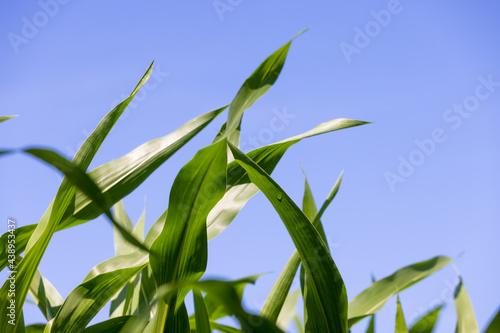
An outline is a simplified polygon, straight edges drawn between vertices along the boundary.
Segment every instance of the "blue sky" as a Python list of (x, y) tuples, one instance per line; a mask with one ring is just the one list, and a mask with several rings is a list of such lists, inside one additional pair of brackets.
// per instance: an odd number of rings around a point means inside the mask
[[(304, 140), (289, 150), (273, 175), (296, 202), (302, 201), (303, 177), (299, 162), (303, 164), (319, 206), (342, 170), (346, 173), (339, 194), (322, 221), (351, 298), (368, 286), (372, 272), (379, 279), (401, 267), (436, 255), (461, 256), (455, 260), (473, 304), (481, 328), (500, 305), (499, 267), (499, 164), (500, 48), (495, 37), (500, 29), (497, 1), (436, 1), (424, 0), (332, 2), (220, 0), (191, 2), (127, 1), (5, 1), (0, 4), (0, 69), (0, 115), (16, 114), (20, 117), (0, 125), (0, 146), (11, 148), (33, 145), (51, 147), (70, 158), (102, 117), (133, 88), (154, 58), (156, 68), (148, 86), (118, 122), (90, 168), (122, 156), (143, 142), (168, 134), (193, 117), (231, 102), (240, 86), (262, 60), (306, 26), (311, 29), (293, 42), (283, 72), (274, 87), (245, 114), (241, 138), (252, 148), (252, 136), (262, 145), (301, 133), (324, 121), (343, 117), (375, 122), (368, 125)], [(266, 272), (244, 296), (248, 309), (259, 309), (294, 248), (277, 214), (261, 193), (251, 200), (229, 228), (210, 243), (207, 275), (234, 278)], [(113, 256), (112, 228), (101, 218), (55, 235), (39, 268), (65, 298), (95, 265)], [(7, 230), (7, 217), (15, 217), (19, 226), (37, 222), (54, 196), (62, 178), (55, 171), (27, 157), (16, 155), (2, 159), (1, 212)], [(123, 202), (133, 220), (138, 220), (147, 199), (146, 222), (148, 228), (166, 208), (170, 186), (179, 168), (213, 138), (224, 119), (225, 113), (167, 162)], [(439, 300), (447, 304), (439, 323), (439, 332), (451, 332), (456, 322), (451, 296), (457, 273), (450, 266), (400, 295), (408, 321)], [(377, 318), (380, 331), (393, 330), (396, 300), (392, 298)], [(44, 318), (34, 306), (25, 306), (27, 323), (41, 322)], [(277, 114), (288, 115), (279, 130), (268, 131)], [(360, 323), (353, 332), (363, 332), (367, 323)], [(97, 319), (105, 320), (105, 310)]]

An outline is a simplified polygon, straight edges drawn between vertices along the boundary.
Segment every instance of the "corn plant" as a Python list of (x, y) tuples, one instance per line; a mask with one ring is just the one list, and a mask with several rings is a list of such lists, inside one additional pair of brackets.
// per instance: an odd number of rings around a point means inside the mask
[[(0, 237), (0, 266), (11, 274), (0, 290), (0, 307), (4, 312), (0, 317), (1, 332), (50, 332), (54, 333), (141, 332), (283, 332), (295, 324), (300, 332), (347, 332), (364, 318), (371, 318), (366, 332), (375, 332), (375, 315), (393, 296), (397, 296), (395, 332), (433, 332), (441, 307), (433, 309), (408, 329), (399, 297), (400, 292), (451, 263), (452, 258), (440, 256), (399, 269), (393, 274), (372, 283), (368, 288), (349, 301), (343, 279), (332, 257), (321, 220), (324, 213), (339, 191), (343, 175), (338, 177), (329, 195), (318, 209), (306, 177), (301, 209), (270, 175), (290, 147), (309, 137), (367, 124), (367, 122), (342, 118), (328, 121), (301, 134), (245, 153), (238, 148), (243, 114), (274, 85), (283, 67), (293, 39), (265, 59), (243, 84), (232, 101), (227, 105), (196, 117), (166, 136), (147, 142), (121, 157), (89, 171), (89, 166), (102, 143), (128, 105), (150, 76), (153, 64), (148, 69), (130, 95), (107, 114), (78, 150), (71, 162), (52, 150), (32, 147), (22, 151), (58, 169), (65, 176), (54, 199), (37, 224), (27, 225), (5, 233)], [(242, 302), (245, 285), (256, 283), (259, 274), (231, 281), (203, 279), (208, 257), (207, 243), (227, 228), (235, 219), (241, 209), (259, 190), (264, 194), (277, 212), (296, 248), (271, 291), (260, 313), (248, 313)], [(38, 267), (54, 233), (86, 223), (104, 214), (114, 228), (115, 256), (95, 266), (77, 287), (64, 300), (52, 284), (39, 272)], [(141, 184), (159, 167), (225, 110), (228, 118), (213, 141), (202, 148), (179, 171), (170, 190), (168, 206), (146, 234), (144, 214), (134, 226), (120, 201)], [(458, 332), (479, 332), (467, 292), (460, 281), (455, 293)], [(25, 326), (23, 312), (29, 294), (46, 319), (47, 323)], [(88, 324), (108, 302), (110, 306), (109, 320), (93, 325)], [(498, 313), (485, 332), (499, 332), (499, 319)], [(235, 327), (222, 324), (220, 318), (235, 317), (240, 324)], [(193, 297), (195, 313), (189, 314), (185, 304), (186, 297)], [(291, 290), (292, 280), (300, 275), (301, 290)], [(297, 301), (301, 296), (304, 304), (302, 316), (297, 313)], [(13, 275), (15, 279), (15, 294), (10, 293)], [(8, 121), (12, 116), (3, 116), (0, 122)], [(2, 157), (14, 151), (4, 150)]]

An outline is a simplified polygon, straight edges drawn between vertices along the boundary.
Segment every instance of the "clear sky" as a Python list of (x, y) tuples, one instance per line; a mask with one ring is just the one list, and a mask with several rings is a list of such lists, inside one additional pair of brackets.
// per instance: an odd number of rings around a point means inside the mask
[[(293, 42), (285, 67), (275, 86), (245, 114), (242, 132), (243, 150), (252, 149), (252, 136), (262, 145), (301, 133), (324, 121), (343, 117), (375, 122), (369, 125), (306, 139), (290, 149), (272, 175), (297, 202), (302, 201), (303, 177), (299, 162), (304, 166), (319, 206), (342, 170), (346, 171), (340, 192), (322, 219), (335, 259), (344, 278), (350, 299), (369, 285), (371, 274), (380, 279), (400, 267), (438, 255), (460, 256), (455, 262), (472, 300), (481, 329), (500, 305), (499, 265), (500, 167), (499, 143), (500, 69), (499, 19), (500, 4), (496, 1), (282, 1), (221, 0), (217, 1), (28, 1), (3, 1), (0, 5), (0, 114), (20, 116), (0, 125), (0, 147), (8, 148), (38, 145), (54, 148), (70, 158), (99, 121), (121, 98), (130, 92), (154, 58), (156, 66), (149, 85), (117, 123), (90, 168), (119, 157), (144, 142), (170, 133), (192, 117), (229, 103), (241, 85), (261, 61), (305, 27), (311, 29)], [(266, 272), (245, 295), (246, 306), (257, 311), (291, 254), (294, 246), (277, 214), (261, 193), (251, 200), (228, 229), (209, 244), (208, 276), (235, 278)], [(95, 265), (113, 256), (112, 229), (102, 218), (55, 235), (39, 268), (65, 298)], [(1, 159), (1, 217), (7, 230), (7, 217), (14, 217), (20, 226), (37, 222), (55, 195), (61, 179), (57, 172), (27, 157), (19, 155)], [(137, 220), (147, 199), (146, 222), (148, 228), (166, 208), (170, 186), (179, 168), (212, 139), (224, 121), (224, 113), (123, 201), (132, 219)], [(458, 276), (451, 266), (401, 294), (404, 311), (409, 322), (437, 301), (447, 303), (439, 324), (438, 332), (451, 332), (456, 322), (451, 292)], [(392, 298), (378, 317), (378, 327), (383, 333), (393, 329), (396, 300)], [(27, 323), (41, 322), (43, 318), (34, 305), (25, 306)], [(278, 130), (268, 132), (276, 113), (289, 115)], [(368, 323), (362, 322), (352, 332), (362, 332)], [(105, 320), (107, 309), (96, 319)]]

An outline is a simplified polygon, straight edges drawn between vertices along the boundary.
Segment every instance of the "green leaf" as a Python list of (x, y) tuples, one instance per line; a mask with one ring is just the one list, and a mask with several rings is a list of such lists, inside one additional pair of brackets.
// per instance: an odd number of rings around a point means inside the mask
[(490, 322), (484, 333), (493, 333), (500, 332), (500, 309), (499, 309), (495, 316)]
[(113, 318), (99, 323), (88, 327), (83, 330), (84, 333), (104, 333), (102, 332), (111, 333), (119, 333), (122, 329), (133, 316), (123, 316), (121, 317)]
[(288, 295), (284, 303), (278, 318), (277, 321), (277, 326), (286, 332), (288, 329), (290, 323), (294, 318), (297, 314), (296, 309), (297, 302), (301, 294), (301, 290), (296, 290)]
[[(243, 332), (268, 333), (275, 333), (282, 332), (277, 326), (260, 316), (251, 314), (245, 311), (242, 306), (240, 297), (235, 287), (241, 284), (242, 279), (234, 281), (209, 280), (190, 282), (188, 281), (163, 285), (158, 288), (158, 298), (171, 299), (179, 290), (186, 289), (198, 290), (204, 292), (212, 299), (225, 307), (230, 316), (235, 316), (240, 323)], [(218, 324), (211, 319), (211, 325), (213, 329), (219, 329)], [(229, 333), (242, 331), (232, 328), (223, 330), (223, 332), (228, 331)], [(161, 332), (157, 327), (154, 331), (150, 329), (145, 331), (145, 333)], [(191, 319), (189, 322), (196, 326), (195, 321)]]
[(456, 312), (457, 314), (457, 322), (456, 333), (479, 333), (479, 329), (477, 323), (472, 305), (467, 292), (463, 284), (462, 278), (460, 278), (459, 283), (455, 290), (455, 296), (454, 294)]
[(441, 310), (443, 307), (443, 305), (441, 305), (436, 308), (430, 311), (424, 315), (409, 329), (409, 333), (433, 333), (438, 318)]
[(46, 324), (34, 324), (32, 325), (26, 326), (25, 331), (27, 333), (43, 333), (45, 328)]
[[(210, 319), (215, 320), (232, 315), (227, 311), (226, 307), (210, 294), (207, 294), (204, 299)], [(257, 278), (262, 275), (259, 274), (232, 281), (232, 285), (234, 288), (241, 303), (243, 295), (244, 289), (248, 284), (255, 284)]]
[(375, 315), (372, 315), (370, 319), (369, 324), (367, 328), (366, 333), (374, 333), (375, 331)]
[[(277, 319), (292, 284), (301, 261), (300, 256), (297, 250), (295, 250), (271, 291), (262, 309), (260, 314), (271, 321), (275, 323)], [(339, 177), (321, 208), (314, 218), (312, 224), (316, 227), (321, 223), (320, 221), (322, 216), (335, 197), (339, 189), (342, 178), (342, 173)], [(302, 286), (305, 286), (305, 283), (301, 283)]]
[[(222, 140), (197, 152), (193, 159), (182, 168), (175, 179), (170, 192), (168, 214), (162, 231), (151, 247), (152, 251), (150, 262), (156, 281), (158, 285), (164, 284), (198, 280), (203, 274), (206, 268), (208, 256), (206, 219), (209, 212), (222, 197), (226, 188), (227, 144), (226, 140)], [(180, 290), (178, 295), (169, 303), (169, 314), (175, 312), (182, 303), (186, 294), (190, 290)]]
[[(303, 264), (301, 268), (302, 283), (301, 288), (304, 301), (304, 323), (306, 332), (315, 332), (326, 331), (327, 329), (324, 322), (321, 317), (321, 304), (314, 294), (309, 291), (311, 287), (310, 284), (311, 283), (306, 273)], [(313, 222), (318, 213), (316, 205), (304, 170), (303, 171), (305, 180), (303, 202), (303, 213)], [(328, 244), (322, 223), (319, 220), (313, 224), (328, 248)], [(338, 190), (342, 176), (342, 173), (334, 188), (335, 190), (335, 195)]]
[(347, 332), (347, 295), (343, 281), (326, 245), (313, 225), (297, 206), (270, 176), (252, 160), (233, 145), (229, 144), (235, 160), (246, 170), (252, 182), (263, 192), (279, 214), (293, 241), (299, 253), (311, 282), (311, 291), (319, 298), (323, 319), (329, 332)]
[(377, 312), (383, 308), (386, 303), (392, 296), (409, 287), (439, 270), (450, 263), (453, 259), (447, 257), (439, 256), (434, 258), (405, 267), (397, 271), (391, 275), (381, 280), (375, 282), (369, 287), (359, 294), (349, 302), (349, 310), (348, 314), (349, 320), (349, 328), (362, 319)]
[(18, 116), (14, 115), (12, 116), (0, 116), (0, 123), (1, 123), (8, 120)]
[(408, 333), (408, 330), (404, 316), (402, 307), (400, 301), (399, 294), (397, 297), (397, 309), (396, 318), (395, 333)]
[[(128, 315), (139, 315), (139, 308), (141, 304), (145, 305), (146, 301), (141, 293), (141, 289), (143, 288), (142, 281), (143, 274), (140, 272), (121, 290), (112, 298), (110, 309), (110, 318)], [(124, 209), (122, 202), (120, 200), (114, 207), (113, 211), (115, 219), (128, 232), (137, 239), (142, 240), (144, 236), (145, 210), (134, 228), (134, 226)], [(126, 241), (118, 230), (114, 227), (115, 252), (117, 256), (133, 253), (136, 249)]]
[(282, 331), (272, 323), (259, 316), (247, 313), (242, 307), (240, 298), (234, 287), (233, 283), (231, 282), (212, 280), (198, 282), (193, 285), (193, 289), (196, 288), (209, 294), (220, 303), (226, 307), (230, 314), (235, 316), (241, 324), (242, 330), (246, 332), (265, 333), (277, 333)]
[(42, 276), (38, 270), (37, 270), (31, 283), (29, 292), (35, 303), (39, 308), (43, 314), (45, 318), (49, 321), (54, 318), (63, 303), (63, 299), (52, 284), (48, 280)]
[[(259, 66), (246, 80), (231, 103), (228, 115), (227, 126), (225, 129), (225, 134), (228, 138), (228, 141), (236, 145), (239, 145), (239, 132), (237, 136), (230, 135), (239, 129), (244, 111), (251, 107), (254, 103), (268, 91), (277, 79), (284, 65), (292, 40), (287, 43), (271, 55), (263, 62)], [(294, 38), (298, 36), (297, 34)]]
[[(253, 196), (259, 191), (257, 187), (251, 183), (246, 174), (246, 171), (233, 161), (228, 165), (228, 187), (224, 196), (209, 214), (207, 222), (208, 228), (208, 240), (212, 239), (225, 230), (248, 201)], [(251, 151), (246, 154), (270, 175), (278, 163), (289, 147), (297, 143), (303, 139), (330, 132), (366, 124), (370, 124), (366, 122), (342, 118), (336, 119), (323, 123), (308, 131), (271, 145), (265, 146)], [(284, 297), (286, 297), (287, 291)]]
[(208, 314), (202, 294), (199, 290), (193, 290), (194, 306), (195, 310), (196, 328), (196, 333), (211, 333), (211, 328)]
[[(114, 204), (137, 188), (147, 177), (205, 127), (227, 107), (225, 107), (206, 113), (188, 122), (172, 133), (164, 137), (150, 141), (140, 146), (121, 158), (105, 164), (93, 170), (88, 173), (108, 199), (108, 202)], [(74, 206), (74, 213), (68, 212), (57, 227), (57, 231), (84, 223), (97, 217), (102, 214), (98, 208), (93, 205), (91, 200), (83, 193), (77, 191)], [(16, 229), (16, 250), (20, 253), (24, 250), (37, 225), (33, 224), (21, 227)], [(6, 246), (9, 233), (7, 232), (0, 237), (0, 269), (6, 268), (7, 260)], [(42, 218), (45, 222), (49, 219), (52, 204)]]
[[(74, 207), (74, 201), (76, 189), (65, 176), (54, 200), (36, 227), (26, 246), (24, 259), (20, 262), (16, 268), (16, 313), (20, 313), (28, 292), (30, 286), (42, 257), (57, 227), (65, 217), (72, 214)], [(93, 132), (85, 141), (80, 148), (73, 159), (73, 163), (85, 173), (100, 146), (109, 133), (119, 117), (128, 105), (139, 89), (146, 81), (151, 73), (152, 67), (150, 66), (148, 70), (134, 90), (132, 94), (106, 115)], [(6, 281), (0, 290), (0, 307), (7, 307), (10, 301), (8, 295), (9, 281)], [(7, 316), (0, 316), (0, 327), (4, 328), (6, 333), (13, 333), (15, 326), (6, 324)], [(19, 254), (22, 252), (22, 248), (16, 248)], [(46, 330), (50, 332), (50, 325), (47, 325)], [(7, 247), (0, 246), (3, 252)]]
[[(366, 333), (375, 333), (375, 315), (371, 315), (370, 321), (368, 326), (367, 329)], [(376, 280), (373, 274), (372, 275), (372, 282), (373, 284)]]
[(86, 326), (100, 310), (111, 298), (118, 291), (134, 276), (147, 265), (148, 255), (140, 252), (114, 257), (94, 267), (82, 283), (69, 294), (54, 320), (51, 332), (82, 332)]
[(294, 321), (296, 325), (296, 326), (298, 329), (299, 333), (304, 333), (304, 328), (302, 323), (299, 317), (297, 316), (299, 315), (295, 315), (294, 317)]
[[(132, 222), (124, 209), (122, 201), (120, 199), (113, 207), (113, 213), (115, 221), (122, 226), (123, 229), (130, 233), (132, 233), (134, 226)], [(114, 239), (115, 255), (121, 255), (130, 253), (133, 249), (130, 252), (128, 248), (128, 243), (123, 237), (117, 228), (113, 226), (114, 232)]]
[(211, 324), (212, 328), (223, 333), (241, 333), (244, 332), (239, 329), (224, 325), (215, 322), (211, 322)]
[(120, 224), (116, 222), (109, 209), (108, 200), (91, 178), (76, 164), (67, 160), (56, 152), (48, 150), (32, 148), (24, 151), (51, 165), (63, 173), (66, 179), (77, 187), (81, 191), (86, 194), (99, 209), (106, 215), (113, 225), (129, 243), (145, 251), (149, 251), (147, 248)]

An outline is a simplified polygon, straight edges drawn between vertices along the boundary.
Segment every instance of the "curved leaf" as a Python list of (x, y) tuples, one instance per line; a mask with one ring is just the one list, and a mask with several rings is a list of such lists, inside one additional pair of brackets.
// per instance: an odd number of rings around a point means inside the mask
[(343, 281), (326, 245), (317, 231), (308, 219), (296, 205), (271, 177), (253, 161), (233, 145), (229, 144), (235, 160), (246, 170), (251, 180), (266, 196), (279, 214), (287, 229), (300, 255), (311, 282), (311, 291), (319, 298), (323, 319), (329, 332), (347, 332), (347, 295)]
[(457, 316), (457, 322), (456, 333), (479, 333), (479, 330), (471, 302), (467, 292), (463, 284), (462, 278), (460, 278), (459, 283), (456, 288), (454, 297)]
[[(130, 193), (142, 183), (147, 177), (205, 127), (227, 107), (225, 107), (206, 113), (188, 122), (172, 133), (164, 137), (147, 142), (120, 158), (107, 163), (93, 170), (88, 173), (108, 199), (108, 203), (115, 203)], [(91, 200), (84, 194), (77, 191), (74, 204), (74, 212), (67, 212), (61, 222), (57, 227), (56, 231), (81, 224), (98, 217), (101, 213), (99, 209), (93, 205)], [(38, 225), (33, 224), (21, 227), (16, 229), (16, 249), (20, 254), (26, 247), (29, 239)], [(4, 269), (7, 263), (6, 246), (9, 233), (4, 233), (0, 238), (0, 269)], [(48, 221), (52, 207), (52, 203), (42, 218), (43, 221)]]
[(42, 276), (38, 270), (37, 270), (31, 283), (29, 292), (35, 303), (39, 307), (45, 318), (49, 321), (54, 318), (63, 303), (63, 299), (51, 283), (47, 279)]
[[(246, 171), (233, 161), (228, 165), (228, 187), (224, 196), (210, 213), (207, 220), (208, 232), (208, 240), (212, 239), (225, 230), (248, 201), (253, 196), (259, 191), (257, 187), (251, 183), (246, 174)], [(289, 147), (297, 143), (303, 139), (322, 134), (348, 128), (369, 124), (369, 122), (340, 118), (323, 123), (308, 131), (279, 142), (250, 151), (247, 155), (270, 175), (278, 163)]]
[(365, 317), (373, 314), (381, 310), (389, 299), (396, 294), (434, 273), (450, 263), (453, 259), (446, 257), (440, 256), (402, 268), (391, 275), (381, 280), (375, 282), (369, 287), (359, 294), (349, 302), (349, 310), (348, 314), (350, 327)]
[[(279, 314), (292, 284), (298, 268), (301, 262), (299, 252), (295, 250), (272, 289), (262, 309), (260, 314), (271, 321), (276, 322)], [(312, 222), (313, 226), (318, 227), (321, 223), (321, 217), (335, 197), (339, 189), (343, 175), (341, 174), (329, 194), (318, 213)], [(304, 286), (305, 282), (300, 284)]]
[(433, 333), (438, 318), (441, 310), (444, 306), (442, 305), (430, 311), (423, 316), (409, 329), (409, 333)]
[(118, 291), (134, 276), (147, 265), (148, 255), (140, 252), (136, 252), (131, 254), (114, 257), (94, 267), (82, 283), (69, 294), (61, 308), (54, 319), (51, 331), (52, 333), (61, 332), (82, 332), (86, 326), (100, 310), (111, 298)]
[[(251, 107), (254, 103), (268, 91), (277, 79), (284, 65), (289, 48), (293, 39), (272, 54), (263, 62), (259, 66), (244, 83), (233, 100), (230, 105), (228, 116), (227, 125), (225, 129), (225, 134), (230, 142), (238, 146), (239, 140), (239, 134), (235, 137), (230, 135), (240, 127), (244, 111)], [(294, 38), (301, 34), (299, 33)]]
[[(168, 214), (162, 231), (151, 247), (152, 251), (150, 262), (157, 284), (164, 284), (198, 280), (203, 274), (206, 268), (208, 258), (206, 218), (209, 212), (222, 197), (226, 188), (227, 146), (226, 140), (222, 140), (197, 152), (193, 159), (182, 168), (175, 179), (170, 192)], [(169, 301), (168, 316), (172, 317), (182, 303), (186, 294), (190, 290), (180, 290), (178, 296)]]

